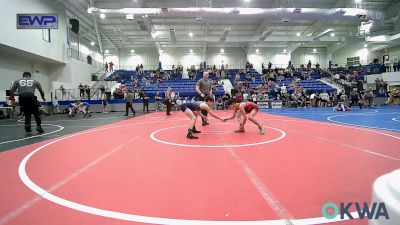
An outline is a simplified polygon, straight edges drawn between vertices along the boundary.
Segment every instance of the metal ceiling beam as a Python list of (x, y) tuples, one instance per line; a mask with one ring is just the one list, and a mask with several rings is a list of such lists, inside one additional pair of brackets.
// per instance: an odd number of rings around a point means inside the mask
[[(95, 27), (96, 34), (99, 48), (101, 54), (103, 54), (103, 47), (102, 42), (99, 31), (97, 19), (95, 15), (92, 15), (93, 23)], [(90, 0), (90, 7), (93, 7), (94, 5), (94, 0)]]
[[(327, 23), (331, 20), (325, 19), (320, 19), (315, 22), (308, 28), (303, 32), (302, 31), (302, 35), (307, 36), (313, 35), (324, 26), (328, 24)], [(348, 6), (348, 1), (342, 0), (338, 0), (333, 4), (332, 4), (330, 8), (336, 8), (344, 5)]]
[[(94, 25), (93, 22), (87, 14), (86, 11), (86, 9), (84, 13), (83, 14), (80, 8), (83, 6), (81, 4), (81, 7), (77, 7), (70, 1), (72, 0), (70, 0), (61, 1), (61, 3), (65, 5), (67, 9), (68, 10), (69, 10), (71, 14), (76, 15), (76, 16), (79, 20), (88, 24), (92, 23), (93, 27), (91, 27), (94, 32), (96, 30), (92, 28), (95, 26)], [(98, 28), (98, 32), (99, 30), (100, 34), (104, 35), (106, 40), (110, 43), (113, 48), (118, 52), (118, 49), (114, 44), (103, 32), (99, 26)], [(78, 4), (80, 4), (79, 1)], [(76, 1), (75, 3), (77, 3)]]

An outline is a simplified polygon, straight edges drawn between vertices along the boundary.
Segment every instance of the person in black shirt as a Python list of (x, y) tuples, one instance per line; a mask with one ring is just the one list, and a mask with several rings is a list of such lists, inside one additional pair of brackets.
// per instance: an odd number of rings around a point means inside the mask
[(80, 83), (78, 87), (80, 94), (80, 98), (83, 99), (84, 99), (84, 95), (85, 91), (84, 86)]
[(19, 103), (21, 107), (22, 112), (24, 113), (25, 119), (25, 132), (31, 132), (31, 115), (33, 114), (37, 125), (36, 129), (41, 135), (44, 131), (41, 126), (41, 120), (39, 110), (39, 103), (36, 96), (34, 95), (36, 88), (38, 89), (44, 102), (46, 101), (43, 90), (40, 83), (38, 81), (31, 79), (31, 72), (23, 72), (23, 78), (18, 80), (14, 81), (10, 91), (10, 99), (14, 102), (14, 94), (17, 89), (18, 91), (19, 99)]
[(149, 110), (149, 108), (148, 110), (149, 104), (149, 98), (147, 94), (143, 89), (140, 95), (141, 99), (142, 97), (143, 103), (143, 111), (144, 113), (146, 108), (148, 114)]

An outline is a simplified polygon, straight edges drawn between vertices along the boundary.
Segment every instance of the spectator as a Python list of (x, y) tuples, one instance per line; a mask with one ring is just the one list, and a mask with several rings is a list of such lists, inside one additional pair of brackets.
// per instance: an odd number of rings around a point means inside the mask
[(105, 62), (105, 71), (108, 72), (108, 64), (109, 63)]
[(133, 107), (134, 94), (132, 90), (128, 90), (128, 92), (125, 97), (126, 103), (126, 111), (125, 116), (128, 116), (129, 114), (129, 108), (132, 112), (134, 117), (136, 114), (136, 113)]
[(144, 90), (142, 94), (143, 104), (143, 112), (145, 112), (145, 110), (148, 114), (149, 110), (149, 97), (145, 91)]
[(227, 108), (225, 107), (226, 101), (230, 99), (231, 96), (230, 95), (226, 90), (225, 93), (224, 93), (222, 98), (223, 104), (223, 109)]
[(253, 101), (256, 105), (257, 103), (257, 94), (254, 92), (251, 97), (252, 103)]
[(59, 89), (60, 89), (62, 97), (61, 95), (61, 97), (62, 101), (66, 95), (66, 91), (63, 85), (61, 85)]
[(139, 74), (143, 75), (144, 73), (143, 64), (140, 64), (139, 69)]
[(167, 108), (166, 115), (171, 115), (170, 113), (172, 106), (172, 99), (173, 101), (172, 94), (172, 88), (170, 87), (169, 86), (165, 94), (165, 103)]
[(215, 102), (217, 103), (216, 107), (217, 111), (219, 109), (223, 110), (224, 109), (224, 105), (223, 101), (221, 97), (218, 97), (217, 101)]
[(80, 98), (83, 99), (84, 99), (85, 90), (83, 85), (82, 84), (81, 82), (78, 87), (79, 92), (80, 94)]
[(90, 87), (87, 85), (85, 85), (84, 88), (85, 91), (87, 96), (87, 98), (89, 101), (91, 97), (90, 92), (91, 94), (90, 90)]
[(241, 91), (237, 92), (236, 97), (236, 101), (239, 103), (243, 101), (243, 97), (241, 92), (239, 92)]
[(100, 91), (100, 98), (98, 99), (103, 99), (105, 96), (105, 90), (106, 90), (104, 85), (100, 85), (99, 89)]
[(356, 88), (352, 90), (350, 94), (350, 99), (351, 101), (349, 106), (350, 108), (356, 105), (359, 105), (360, 109), (362, 109), (362, 105), (361, 105), (359, 93), (358, 93)]
[(103, 113), (108, 113), (107, 108), (108, 103), (106, 99), (103, 99), (102, 102), (102, 107)]
[(159, 92), (157, 92), (155, 96), (156, 108), (156, 112), (162, 111), (161, 98), (162, 100), (162, 98)]
[(239, 82), (240, 80), (240, 74), (238, 72), (235, 77), (236, 82)]
[(372, 88), (369, 88), (369, 90), (365, 92), (364, 97), (366, 106), (370, 107), (374, 107), (374, 97), (375, 97), (373, 93)]
[(109, 72), (113, 72), (114, 71), (113, 67), (114, 65), (112, 61), (109, 63)]
[(326, 106), (328, 106), (329, 98), (329, 94), (324, 90), (319, 96), (319, 97), (321, 100), (320, 106), (328, 107)]
[(52, 102), (52, 107), (51, 112), (52, 116), (54, 113), (55, 108), (59, 114), (60, 112), (59, 105), (58, 101), (57, 96), (55, 96)]
[(91, 65), (92, 65), (92, 58), (89, 54), (87, 57), (87, 63)]
[(244, 92), (243, 95), (243, 101), (247, 101), (249, 96), (247, 92)]

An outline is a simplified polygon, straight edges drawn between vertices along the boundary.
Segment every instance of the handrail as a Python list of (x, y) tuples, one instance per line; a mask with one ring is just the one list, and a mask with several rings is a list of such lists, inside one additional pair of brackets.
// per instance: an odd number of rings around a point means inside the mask
[[(74, 88), (76, 89), (62, 89), (64, 90), (59, 89), (55, 89), (54, 91), (55, 97), (59, 100), (88, 100), (88, 93), (86, 89), (82, 92), (84, 93), (82, 95), (81, 92), (79, 88)], [(96, 100), (102, 99), (105, 97), (105, 93), (100, 91), (100, 84), (98, 88), (89, 88), (90, 90), (90, 100)], [(111, 81), (102, 81), (104, 85), (105, 89), (105, 92), (109, 92), (111, 91), (110, 87), (117, 82)]]
[[(68, 48), (67, 51), (67, 55), (69, 58), (73, 58), (89, 64), (87, 57), (90, 56), (83, 53), (77, 50), (72, 48)], [(96, 68), (102, 68), (104, 67), (103, 63), (100, 62), (92, 58), (91, 63), (92, 66)]]

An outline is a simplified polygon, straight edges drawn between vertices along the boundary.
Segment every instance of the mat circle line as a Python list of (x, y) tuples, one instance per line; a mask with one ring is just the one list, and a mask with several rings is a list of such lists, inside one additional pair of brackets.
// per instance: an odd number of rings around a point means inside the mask
[[(266, 144), (281, 140), (281, 139), (285, 138), (286, 134), (286, 132), (276, 128), (266, 126), (264, 127), (269, 128), (275, 130), (276, 130), (282, 134), (277, 138), (271, 140), (247, 144), (221, 145), (196, 145), (182, 144), (165, 141), (159, 139), (155, 137), (156, 134), (163, 131), (181, 127), (187, 127), (187, 125), (182, 125), (180, 126), (176, 126), (164, 128), (153, 132), (150, 136), (152, 140), (153, 140), (160, 143), (182, 147), (206, 148), (227, 148), (232, 147), (230, 148), (243, 147), (254, 146), (259, 145)], [(233, 124), (231, 123), (224, 123), (227, 124)]]

